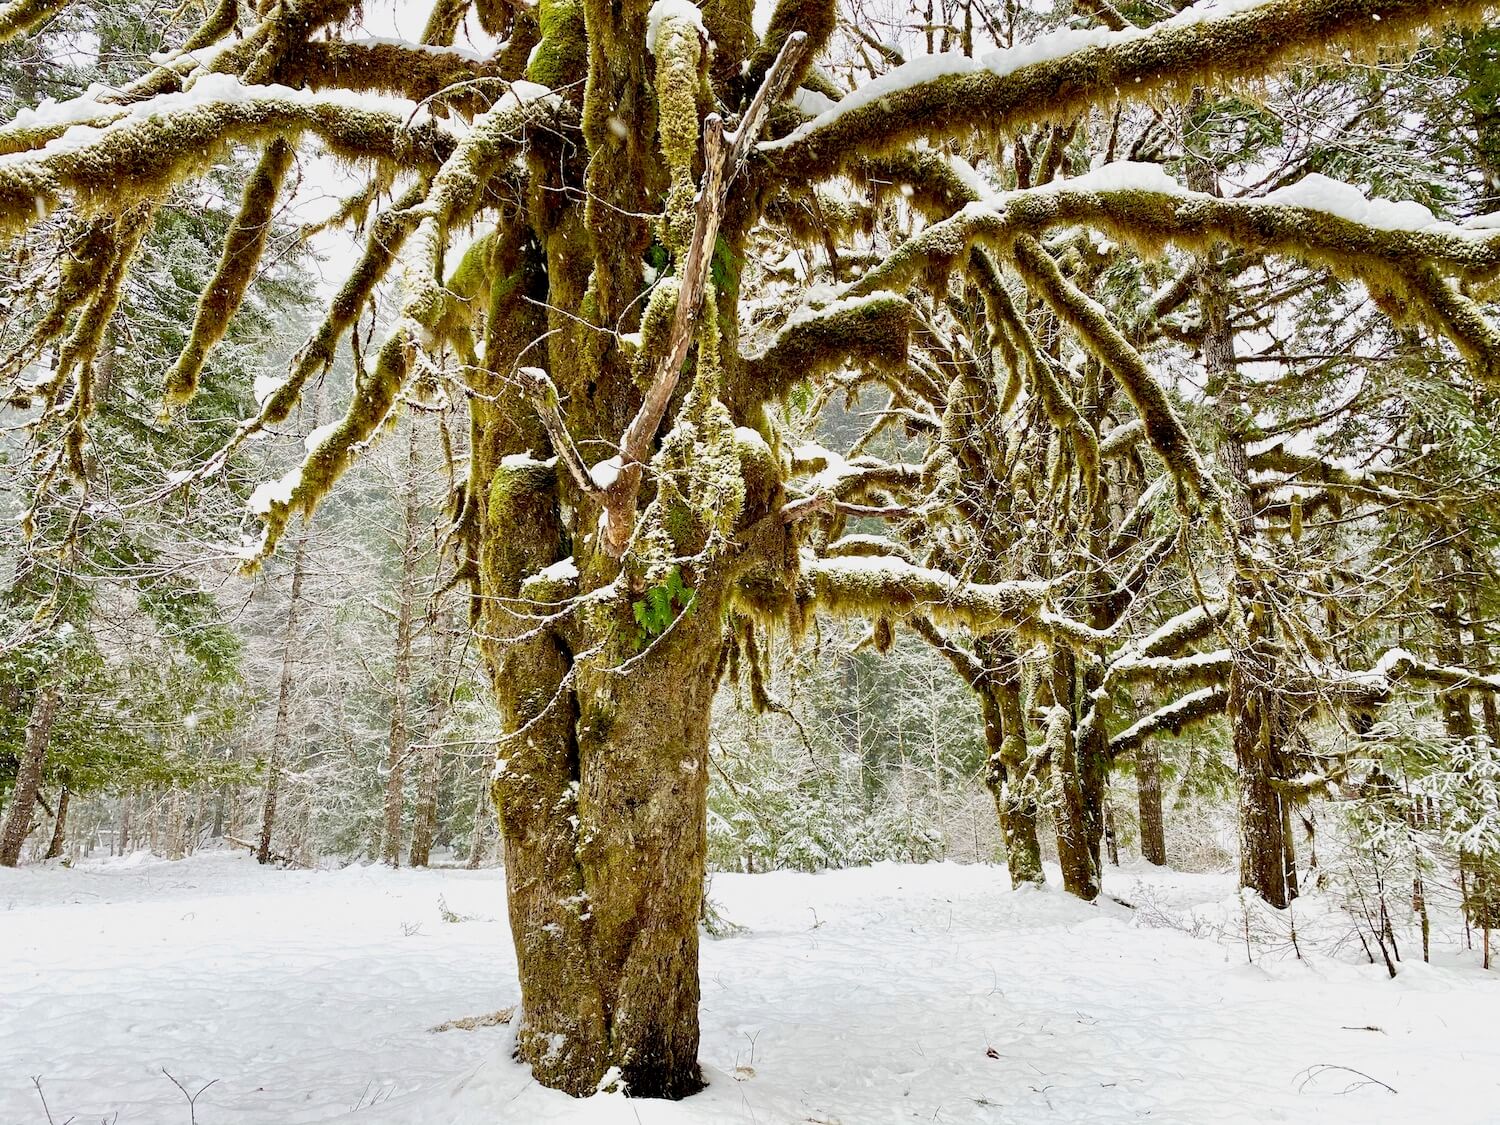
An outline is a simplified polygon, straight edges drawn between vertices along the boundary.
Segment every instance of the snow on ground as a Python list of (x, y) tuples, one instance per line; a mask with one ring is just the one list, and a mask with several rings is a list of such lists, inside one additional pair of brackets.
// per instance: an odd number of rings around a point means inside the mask
[(508, 1029), (429, 1032), (447, 1019), (486, 1014), (518, 999), (498, 871), (390, 871), (362, 865), (328, 873), (263, 870), (241, 855), (206, 854), (174, 864), (146, 857), (0, 872), (0, 1125), (46, 1122), (30, 1076), (39, 1075), (54, 1122), (186, 1125), (188, 1106), (163, 1069), (192, 1090), (215, 1079), (196, 1104), (199, 1125), (591, 1123), (678, 1123), (1093, 1122), (1493, 1122), (1500, 1119), (1500, 977), (1451, 952), (1430, 967), (1408, 961), (1394, 982), (1380, 968), (1320, 958), (1247, 961), (1243, 947), (1141, 922), (1147, 914), (1184, 918), (1234, 902), (1231, 878), (1130, 869), (1112, 874), (1112, 891), (1142, 908), (1081, 904), (1057, 890), (1010, 892), (1002, 869), (945, 864), (714, 878), (714, 897), (745, 932), (703, 945), (703, 1057), (710, 1087), (677, 1106), (604, 1096), (578, 1103), (541, 1089), (507, 1056)]

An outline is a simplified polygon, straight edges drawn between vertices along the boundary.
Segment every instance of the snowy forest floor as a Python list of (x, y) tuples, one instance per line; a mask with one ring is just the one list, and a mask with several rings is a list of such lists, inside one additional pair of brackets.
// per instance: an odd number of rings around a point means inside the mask
[(709, 1088), (684, 1104), (632, 1102), (610, 1094), (579, 1103), (541, 1089), (509, 1057), (507, 1027), (430, 1032), (435, 1025), (513, 1005), (517, 987), (498, 871), (348, 869), (318, 873), (261, 869), (243, 855), (206, 854), (172, 863), (146, 857), (0, 872), (0, 1125), (48, 1122), (31, 1076), (38, 1076), (53, 1122), (188, 1125), (189, 1104), (164, 1071), (195, 1092), (197, 1125), (595, 1123), (1129, 1122), (1493, 1122), (1500, 1119), (1500, 974), (1478, 970), (1474, 956), (1448, 946), (1428, 965), (1408, 960), (1393, 982), (1380, 965), (1263, 949), (1248, 963), (1231, 875), (1181, 875), (1136, 866), (1110, 872), (1109, 891), (1138, 905), (1085, 905), (1056, 890), (1011, 892), (1003, 869), (945, 864), (714, 878), (713, 897), (742, 933), (703, 943), (702, 1057)]

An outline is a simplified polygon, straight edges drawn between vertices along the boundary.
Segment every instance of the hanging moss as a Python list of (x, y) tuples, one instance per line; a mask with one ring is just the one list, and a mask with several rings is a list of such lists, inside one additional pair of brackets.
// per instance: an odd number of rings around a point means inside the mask
[(761, 354), (745, 357), (742, 378), (749, 394), (761, 399), (779, 399), (801, 380), (816, 380), (846, 366), (865, 365), (904, 373), (908, 360), (912, 309), (909, 303), (896, 293), (876, 292), (861, 300), (837, 302), (827, 308), (791, 321)]
[(1031, 238), (1019, 238), (1014, 245), (1015, 262), (1028, 283), (1034, 286), (1063, 320), (1072, 326), (1086, 346), (1115, 376), (1144, 422), (1147, 441), (1175, 478), (1196, 497), (1216, 507), (1222, 499), (1219, 488), (1208, 473), (1169, 399), (1138, 353), (1111, 322), (1105, 310), (1065, 278), (1050, 255)]
[(279, 138), (272, 141), (246, 184), (240, 209), (228, 232), (219, 264), (200, 298), (190, 338), (166, 379), (165, 396), (168, 407), (188, 402), (197, 390), (199, 377), (211, 349), (222, 340), (260, 265), (261, 257), (272, 228), (272, 219), (282, 183), (293, 159), (293, 149), (287, 141)]
[(693, 173), (699, 147), (700, 123), (698, 109), (703, 51), (699, 29), (687, 19), (672, 17), (663, 20), (657, 31), (653, 51), (656, 60), (655, 81), (658, 109), (657, 127), (660, 148), (671, 176), (660, 240), (679, 259), (685, 255), (694, 230), (697, 184)]

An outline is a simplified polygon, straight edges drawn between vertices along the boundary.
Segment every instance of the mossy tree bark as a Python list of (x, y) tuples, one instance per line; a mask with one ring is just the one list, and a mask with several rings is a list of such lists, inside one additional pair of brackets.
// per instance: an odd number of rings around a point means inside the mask
[[(1230, 634), (1235, 642), (1226, 713), (1231, 726), (1238, 787), (1241, 886), (1254, 890), (1273, 907), (1286, 907), (1294, 893), (1288, 873), (1294, 878), (1295, 859), (1278, 782), (1280, 776), (1282, 720), (1276, 687), (1279, 662), (1271, 632), (1272, 616), (1253, 580), (1240, 571), (1228, 574), (1226, 584), (1240, 609), (1242, 626)], [(1257, 539), (1256, 513), (1251, 493), (1249, 461), (1243, 434), (1243, 404), (1228, 289), (1221, 274), (1216, 253), (1204, 254), (1198, 285), (1204, 331), (1202, 350), (1205, 381), (1215, 404), (1216, 459), (1227, 481), (1225, 500), (1230, 533), (1246, 551)], [(1188, 184), (1196, 190), (1218, 195), (1217, 173), (1211, 154), (1190, 161)], [(1202, 92), (1194, 91), (1190, 113), (1201, 109)]]
[(1045, 883), (1038, 832), (1038, 807), (1035, 795), (1036, 783), (1028, 771), (1026, 731), (1019, 660), (1012, 646), (1002, 638), (981, 638), (976, 648), (987, 675), (981, 686), (980, 697), (988, 755), (986, 781), (995, 801), (1006, 852), (1007, 865), (1013, 887)]

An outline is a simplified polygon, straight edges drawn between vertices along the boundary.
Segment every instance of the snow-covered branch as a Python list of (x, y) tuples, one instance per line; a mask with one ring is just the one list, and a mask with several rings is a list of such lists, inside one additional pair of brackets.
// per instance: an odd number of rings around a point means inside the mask
[(1121, 97), (1142, 99), (1163, 88), (1256, 77), (1294, 57), (1318, 54), (1335, 45), (1350, 47), (1392, 40), (1446, 20), (1478, 18), (1491, 7), (1483, 0), (1248, 0), (1215, 7), (1196, 6), (1150, 28), (1064, 30), (1022, 45), (972, 56), (957, 52), (920, 57), (867, 84), (785, 138), (759, 146), (768, 173), (790, 182), (835, 174), (859, 153), (889, 148), (918, 139), (956, 136), (978, 127), (998, 133), (1040, 120), (1062, 120)]

